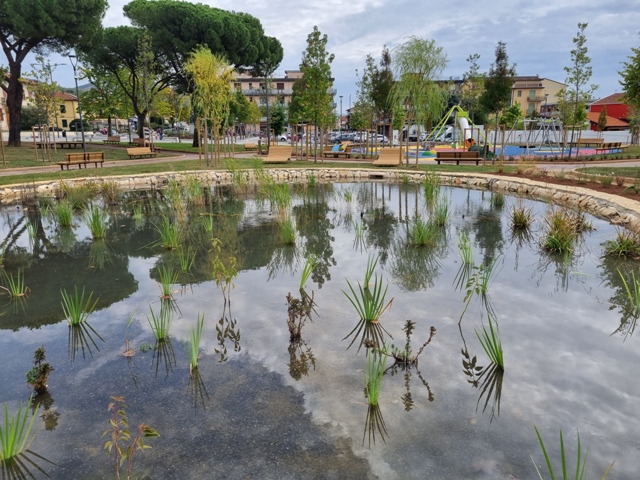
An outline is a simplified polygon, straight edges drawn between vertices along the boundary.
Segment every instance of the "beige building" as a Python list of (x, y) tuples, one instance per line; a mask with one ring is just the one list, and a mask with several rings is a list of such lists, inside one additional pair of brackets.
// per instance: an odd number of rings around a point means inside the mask
[[(278, 102), (288, 105), (290, 104), (293, 90), (293, 85), (296, 80), (303, 77), (302, 71), (297, 70), (286, 70), (283, 75), (277, 73), (270, 78), (269, 93), (269, 105)], [(257, 78), (244, 73), (236, 73), (233, 80), (233, 88), (236, 90), (241, 90), (250, 102), (254, 102), (260, 106), (264, 105), (266, 100), (264, 84), (264, 78)]]
[(537, 76), (517, 76), (512, 87), (511, 101), (511, 105), (518, 104), (524, 116), (544, 116), (553, 111), (558, 102), (558, 93), (567, 85), (545, 78), (541, 78)]

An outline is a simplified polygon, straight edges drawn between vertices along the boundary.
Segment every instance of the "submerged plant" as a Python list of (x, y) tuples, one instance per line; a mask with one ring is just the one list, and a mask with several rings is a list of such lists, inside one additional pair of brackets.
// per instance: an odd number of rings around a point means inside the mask
[(365, 391), (369, 405), (378, 405), (380, 390), (388, 356), (387, 350), (384, 345), (379, 349), (368, 349), (367, 354), (367, 363), (364, 368)]
[(31, 433), (38, 410), (32, 408), (32, 398), (30, 397), (25, 406), (21, 401), (17, 412), (14, 417), (9, 415), (8, 404), (4, 403), (4, 422), (0, 422), (0, 462), (7, 462), (13, 459), (23, 452), (28, 450), (37, 432)]
[(111, 396), (113, 401), (109, 403), (108, 410), (112, 415), (109, 421), (109, 428), (103, 433), (103, 437), (109, 435), (110, 439), (105, 443), (104, 448), (108, 456), (111, 456), (111, 452), (114, 451), (114, 462), (116, 478), (120, 480), (120, 467), (127, 461), (127, 479), (131, 479), (132, 466), (135, 452), (139, 450), (144, 450), (152, 447), (145, 444), (144, 439), (149, 438), (160, 437), (159, 433), (152, 427), (141, 422), (137, 427), (138, 431), (137, 436), (131, 442), (131, 434), (129, 430), (129, 424), (126, 410), (128, 407), (123, 396)]
[(388, 288), (388, 284), (383, 290), (383, 281), (382, 276), (377, 274), (374, 277), (374, 271), (378, 261), (377, 257), (374, 258), (370, 256), (367, 265), (364, 278), (364, 286), (358, 282), (358, 291), (353, 287), (351, 283), (347, 280), (350, 292), (342, 291), (354, 307), (360, 319), (354, 328), (343, 340), (353, 336), (348, 348), (354, 343), (357, 337), (361, 336), (358, 352), (365, 342), (374, 346), (378, 346), (383, 345), (384, 334), (389, 335), (379, 322), (380, 318), (385, 311), (391, 307), (393, 298), (385, 305), (385, 299)]
[(6, 271), (2, 270), (2, 276), (6, 285), (0, 285), (0, 288), (8, 292), (11, 298), (24, 297), (28, 293), (29, 289), (25, 285), (24, 277), (21, 269), (19, 269), (15, 277), (11, 274), (7, 273)]
[(198, 361), (200, 357), (200, 345), (204, 322), (204, 315), (198, 315), (195, 328), (190, 328), (190, 339), (185, 346), (190, 366), (190, 372), (191, 372), (198, 367)]
[(482, 324), (480, 331), (475, 330), (476, 335), (489, 359), (494, 364), (499, 368), (504, 369), (504, 359), (497, 321), (496, 322), (492, 321), (490, 314), (488, 317), (488, 327)]
[(93, 292), (91, 292), (85, 301), (85, 290), (84, 286), (80, 294), (76, 285), (74, 288), (76, 294), (72, 295), (67, 293), (65, 289), (61, 290), (62, 300), (62, 305), (65, 317), (70, 326), (78, 325), (86, 321), (95, 308), (96, 305), (99, 299), (97, 297), (92, 304)]
[(47, 392), (47, 384), (49, 375), (55, 369), (46, 361), (46, 351), (43, 344), (35, 350), (34, 357), (34, 365), (26, 374), (26, 382), (32, 386), (37, 395)]
[(306, 283), (317, 266), (318, 262), (316, 256), (312, 254), (306, 258), (301, 277), (299, 288), (303, 289)]

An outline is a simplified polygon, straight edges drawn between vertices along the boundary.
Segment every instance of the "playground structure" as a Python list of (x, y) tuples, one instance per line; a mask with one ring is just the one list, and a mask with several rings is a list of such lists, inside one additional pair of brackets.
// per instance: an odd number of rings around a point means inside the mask
[[(464, 110), (458, 105), (454, 105), (441, 120), (426, 138), (426, 141), (436, 142), (439, 138), (441, 142), (446, 138), (447, 130), (451, 128), (451, 143), (462, 145), (468, 148), (475, 144), (488, 144), (486, 137), (482, 129), (478, 127), (470, 120), (468, 112)], [(448, 123), (452, 115), (454, 116), (453, 127), (447, 127)]]

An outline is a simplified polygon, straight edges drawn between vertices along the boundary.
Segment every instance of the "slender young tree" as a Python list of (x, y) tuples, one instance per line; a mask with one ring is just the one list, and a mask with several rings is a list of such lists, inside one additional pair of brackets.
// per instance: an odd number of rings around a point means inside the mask
[(623, 69), (619, 73), (621, 78), (619, 82), (623, 89), (623, 100), (628, 106), (630, 111), (629, 116), (631, 132), (631, 142), (637, 145), (639, 138), (638, 131), (638, 127), (640, 123), (640, 48), (632, 47), (632, 54), (627, 57), (628, 61), (623, 62)]
[(13, 146), (20, 146), (20, 124), (24, 91), (20, 80), (22, 76), (22, 64), (28, 54), (36, 49), (41, 52), (49, 50), (63, 52), (78, 46), (89, 47), (97, 34), (101, 29), (101, 22), (107, 7), (107, 0), (0, 0), (0, 44), (7, 58), (8, 66), (2, 73), (8, 73), (7, 82), (0, 85), (7, 95), (7, 106), (10, 117), (8, 145)]
[[(314, 124), (316, 139), (318, 135), (318, 126), (322, 130), (332, 123), (333, 113), (333, 94), (331, 89), (333, 81), (331, 73), (331, 64), (334, 59), (334, 55), (329, 53), (326, 48), (328, 40), (327, 35), (322, 35), (315, 25), (313, 31), (307, 36), (307, 47), (303, 54), (300, 70), (303, 74), (304, 80), (301, 84), (301, 88), (299, 101), (306, 117)], [(317, 162), (317, 148), (314, 148), (314, 161)]]
[[(589, 85), (592, 74), (591, 59), (588, 55), (586, 44), (587, 39), (585, 33), (588, 23), (578, 23), (578, 31), (573, 40), (574, 47), (571, 51), (571, 64), (563, 68), (567, 76), (565, 82), (567, 86), (560, 97), (566, 102), (568, 107), (569, 117), (575, 126), (582, 126), (587, 117), (586, 106), (587, 102), (591, 100), (593, 93), (597, 90), (598, 86), (594, 84)], [(572, 127), (571, 134), (571, 141), (573, 144), (575, 130)], [(579, 143), (576, 150), (576, 157), (579, 153)]]
[[(479, 99), (480, 104), (485, 111), (494, 113), (495, 117), (495, 138), (497, 138), (497, 133), (500, 114), (508, 105), (510, 101), (514, 78), (516, 75), (515, 64), (509, 66), (509, 61), (506, 49), (506, 43), (500, 41), (495, 51), (495, 61), (492, 65), (488, 75), (485, 80), (485, 89)], [(494, 154), (496, 149), (495, 141), (494, 143)]]
[(484, 115), (481, 108), (479, 108), (479, 99), (484, 90), (485, 74), (480, 72), (480, 67), (478, 63), (481, 55), (474, 53), (469, 56), (466, 60), (469, 64), (469, 69), (463, 75), (463, 87), (461, 97), (461, 107), (468, 111), (471, 119), (475, 124), (485, 124)]
[(599, 115), (597, 124), (598, 126), (598, 130), (602, 133), (605, 129), (607, 125), (607, 112), (606, 105), (604, 105)]
[(83, 115), (89, 120), (97, 118), (106, 118), (110, 136), (112, 129), (112, 120), (115, 118), (127, 118), (127, 111), (131, 111), (129, 104), (129, 100), (118, 83), (114, 75), (98, 66), (94, 69), (88, 68), (82, 68), (81, 73), (82, 77), (89, 81), (92, 86), (91, 90), (81, 93), (81, 98)]

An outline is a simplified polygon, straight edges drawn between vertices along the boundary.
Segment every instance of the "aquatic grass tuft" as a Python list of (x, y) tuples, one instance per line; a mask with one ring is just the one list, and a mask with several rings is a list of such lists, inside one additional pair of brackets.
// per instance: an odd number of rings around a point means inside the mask
[(22, 269), (19, 269), (15, 277), (14, 278), (13, 274), (8, 273), (4, 270), (2, 270), (2, 277), (5, 285), (1, 285), (0, 288), (8, 292), (12, 299), (25, 296), (29, 290), (25, 285), (25, 281)]
[(430, 220), (435, 225), (439, 227), (445, 227), (449, 220), (449, 205), (446, 199), (441, 196), (436, 202), (433, 207), (431, 215)]
[(93, 297), (93, 292), (90, 292), (85, 301), (85, 290), (84, 286), (80, 294), (77, 286), (75, 286), (73, 295), (67, 293), (65, 289), (61, 290), (63, 311), (69, 325), (70, 326), (83, 324), (86, 321), (94, 310), (99, 299), (97, 298), (92, 303)]
[(429, 204), (433, 203), (438, 196), (440, 191), (440, 179), (439, 175), (432, 171), (427, 171), (425, 175), (423, 183), (423, 187), (426, 201)]
[(302, 290), (313, 272), (317, 266), (318, 262), (316, 256), (312, 254), (306, 258), (301, 277), (300, 282), (299, 289)]
[(369, 404), (374, 406), (378, 405), (380, 390), (388, 356), (387, 350), (384, 343), (380, 349), (367, 349), (367, 363), (363, 369), (364, 370), (365, 390), (367, 398)]
[(545, 216), (546, 234), (542, 244), (544, 249), (553, 253), (570, 254), (573, 252), (573, 245), (577, 235), (572, 216), (566, 210), (558, 209), (553, 209)]
[(504, 359), (497, 321), (496, 322), (492, 321), (491, 316), (488, 316), (488, 327), (482, 324), (480, 331), (475, 330), (476, 335), (491, 362), (500, 368), (504, 370)]
[(178, 257), (180, 265), (180, 268), (183, 273), (189, 273), (195, 261), (196, 253), (192, 251), (191, 247), (184, 249), (183, 247), (178, 250)]
[(464, 265), (473, 265), (474, 263), (471, 241), (468, 233), (463, 231), (463, 232), (458, 234), (458, 240), (457, 247), (459, 255), (461, 260)]
[(504, 205), (505, 201), (504, 200), (504, 195), (500, 192), (492, 192), (490, 200), (490, 204), (492, 208), (497, 209), (501, 209)]
[(99, 189), (105, 204), (112, 205), (118, 204), (121, 193), (120, 187), (118, 183), (114, 181), (105, 181), (100, 185)]
[(156, 315), (151, 306), (149, 306), (151, 317), (147, 316), (148, 322), (157, 341), (160, 342), (168, 340), (170, 327), (172, 319), (172, 311), (171, 307), (162, 302), (159, 315)]
[(280, 234), (282, 240), (285, 245), (294, 245), (296, 241), (297, 235), (295, 224), (293, 220), (290, 216), (286, 216), (285, 218), (281, 219), (278, 223)]
[(161, 293), (161, 299), (170, 299), (172, 295), (172, 285), (178, 283), (179, 272), (172, 268), (165, 265), (158, 266), (158, 273), (160, 281), (158, 283)]
[(190, 328), (190, 338), (185, 347), (187, 355), (189, 359), (190, 371), (191, 372), (198, 367), (198, 362), (200, 355), (200, 346), (204, 322), (204, 314), (202, 315), (198, 315), (195, 328)]
[(626, 229), (618, 229), (615, 239), (606, 241), (604, 244), (604, 251), (605, 255), (610, 257), (627, 258), (635, 259), (640, 258), (640, 235)]
[(172, 222), (169, 216), (163, 215), (159, 224), (155, 226), (160, 236), (159, 244), (165, 248), (171, 250), (179, 247), (181, 238), (181, 228), (179, 222)]
[(140, 222), (142, 220), (143, 210), (142, 205), (140, 204), (135, 204), (133, 207), (133, 218), (136, 222)]
[(389, 302), (385, 304), (385, 299), (388, 288), (388, 284), (383, 290), (383, 280), (381, 275), (373, 275), (378, 261), (378, 257), (369, 256), (364, 278), (364, 286), (358, 282), (358, 290), (347, 280), (350, 292), (342, 291), (354, 307), (360, 318), (360, 320), (354, 328), (343, 340), (353, 336), (351, 342), (347, 348), (350, 348), (358, 337), (360, 337), (358, 352), (363, 344), (367, 343), (374, 347), (383, 345), (384, 333), (390, 336), (378, 321), (386, 310), (390, 308), (393, 301), (393, 297)]
[(37, 432), (31, 433), (38, 411), (37, 407), (32, 409), (32, 398), (30, 397), (25, 406), (21, 401), (17, 412), (14, 416), (10, 416), (7, 403), (4, 404), (4, 422), (0, 424), (0, 462), (7, 462), (9, 461), (28, 449), (34, 438)]
[(72, 226), (73, 214), (73, 209), (71, 204), (68, 200), (64, 199), (62, 201), (56, 202), (54, 206), (49, 208), (48, 210), (52, 215), (58, 226), (66, 228)]
[(421, 246), (434, 246), (439, 232), (437, 225), (432, 220), (424, 220), (418, 216), (411, 224), (409, 227), (408, 236), (412, 245)]
[(626, 309), (629, 315), (636, 320), (640, 317), (640, 278), (636, 278), (635, 273), (631, 271), (631, 279), (629, 283), (627, 281), (622, 273), (618, 270), (619, 275), (623, 284), (625, 292), (629, 305)]
[(531, 227), (533, 220), (533, 212), (531, 207), (528, 208), (523, 205), (522, 201), (518, 201), (518, 203), (512, 206), (511, 215), (511, 224), (513, 229), (527, 229)]
[(362, 239), (364, 236), (365, 227), (363, 223), (363, 222), (358, 221), (354, 221), (353, 224), (354, 232), (357, 240), (358, 239)]
[(106, 212), (101, 209), (96, 205), (93, 205), (85, 214), (85, 221), (94, 239), (101, 239), (105, 237), (107, 228), (107, 216)]

